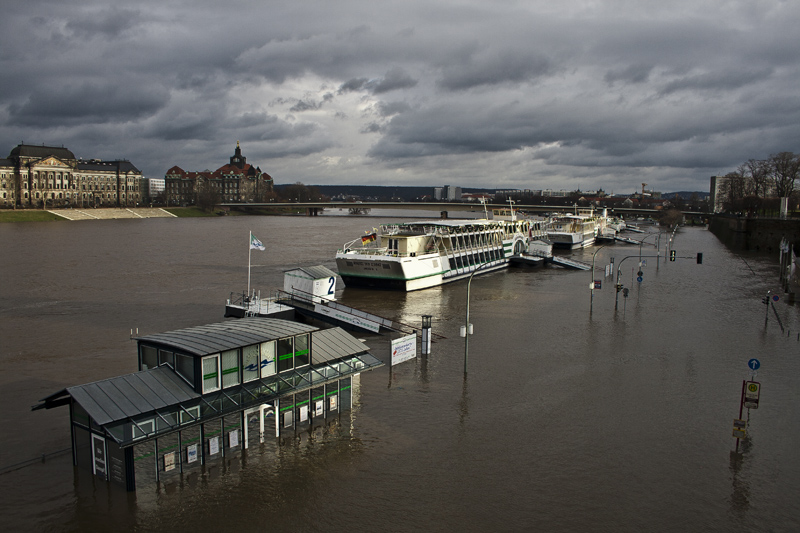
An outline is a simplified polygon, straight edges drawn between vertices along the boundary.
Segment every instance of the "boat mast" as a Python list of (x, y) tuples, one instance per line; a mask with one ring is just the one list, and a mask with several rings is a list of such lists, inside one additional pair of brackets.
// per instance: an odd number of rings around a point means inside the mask
[(514, 202), (512, 198), (509, 197), (508, 200), (510, 207), (511, 220), (512, 222), (516, 221), (516, 217), (513, 206)]

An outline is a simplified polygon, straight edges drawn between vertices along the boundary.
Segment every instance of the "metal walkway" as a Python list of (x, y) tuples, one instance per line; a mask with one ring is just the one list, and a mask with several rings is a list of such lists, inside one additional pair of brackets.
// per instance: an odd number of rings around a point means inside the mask
[(581, 270), (591, 270), (592, 266), (590, 264), (579, 261), (566, 258), (566, 257), (554, 255), (552, 261), (554, 263), (564, 267), (576, 269)]

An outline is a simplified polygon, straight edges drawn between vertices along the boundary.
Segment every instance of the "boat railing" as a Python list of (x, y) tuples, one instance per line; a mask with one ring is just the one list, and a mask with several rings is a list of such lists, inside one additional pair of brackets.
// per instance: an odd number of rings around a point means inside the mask
[(249, 295), (246, 291), (239, 294), (231, 292), (227, 304), (228, 306), (244, 308), (245, 316), (256, 316), (266, 308), (267, 310), (271, 304), (277, 304), (278, 296), (277, 291), (271, 296), (263, 298), (260, 291), (253, 290)]

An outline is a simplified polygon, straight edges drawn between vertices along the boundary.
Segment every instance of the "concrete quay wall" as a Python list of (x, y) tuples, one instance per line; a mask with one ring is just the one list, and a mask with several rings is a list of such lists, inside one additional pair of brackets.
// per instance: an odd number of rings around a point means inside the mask
[(795, 250), (800, 249), (800, 219), (749, 218), (723, 215), (714, 215), (709, 222), (709, 229), (714, 234), (724, 243), (734, 249), (778, 253), (781, 240), (786, 237), (790, 243), (795, 245)]

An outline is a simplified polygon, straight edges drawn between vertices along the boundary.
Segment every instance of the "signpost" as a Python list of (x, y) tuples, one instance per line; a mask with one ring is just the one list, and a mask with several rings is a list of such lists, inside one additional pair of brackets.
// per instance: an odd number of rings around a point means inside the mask
[(739, 415), (737, 419), (734, 419), (733, 431), (732, 435), (737, 439), (736, 444), (736, 453), (738, 453), (739, 447), (739, 440), (746, 437), (747, 420), (742, 418), (743, 408), (752, 409), (757, 409), (760, 395), (760, 383), (753, 380), (760, 366), (760, 361), (755, 358), (751, 358), (747, 364), (752, 376), (750, 381), (743, 380), (741, 394)]
[(744, 402), (744, 407), (754, 409), (758, 408), (758, 405), (760, 393), (760, 383), (753, 381), (749, 381), (745, 383)]
[(391, 357), (391, 367), (416, 357), (416, 334), (412, 334), (398, 339), (393, 339), (391, 343), (391, 348), (392, 352)]

